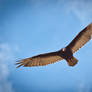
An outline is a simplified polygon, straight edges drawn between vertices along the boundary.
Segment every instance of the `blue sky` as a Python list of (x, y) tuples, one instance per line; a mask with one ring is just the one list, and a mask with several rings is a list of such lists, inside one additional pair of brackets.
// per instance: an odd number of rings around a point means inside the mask
[(89, 41), (84, 47), (74, 54), (75, 57), (79, 60), (78, 64), (74, 67), (69, 67), (65, 61), (65, 60), (47, 66), (41, 67), (36, 67), (26, 68), (22, 67), (18, 69), (17, 70), (15, 64), (16, 60), (29, 57), (36, 55), (40, 53), (44, 53), (58, 50), (69, 44), (74, 37), (84, 28), (90, 23), (92, 22), (92, 1), (90, 0), (0, 0), (0, 92), (91, 92), (92, 90), (92, 58), (91, 60), (92, 55), (91, 51), (92, 47), (92, 40)]

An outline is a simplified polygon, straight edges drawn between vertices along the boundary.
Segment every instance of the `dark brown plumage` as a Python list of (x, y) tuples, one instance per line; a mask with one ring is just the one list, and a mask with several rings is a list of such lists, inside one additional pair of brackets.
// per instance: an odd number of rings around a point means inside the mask
[(64, 48), (61, 49), (61, 50), (54, 52), (43, 54), (42, 54), (28, 58), (17, 61), (18, 66), (17, 67), (23, 66), (26, 67), (38, 66), (42, 66), (54, 63), (61, 60), (65, 59), (67, 62), (69, 66), (75, 66), (73, 65), (77, 64), (78, 60), (73, 56), (73, 52), (74, 53), (78, 50), (84, 45), (91, 39), (92, 31), (92, 23), (90, 24), (78, 34), (70, 44)]

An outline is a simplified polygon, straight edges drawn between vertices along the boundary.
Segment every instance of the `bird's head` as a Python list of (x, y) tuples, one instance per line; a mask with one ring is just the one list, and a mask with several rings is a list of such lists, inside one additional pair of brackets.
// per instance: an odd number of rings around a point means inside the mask
[(64, 52), (66, 51), (66, 48), (63, 48), (61, 49), (63, 53)]

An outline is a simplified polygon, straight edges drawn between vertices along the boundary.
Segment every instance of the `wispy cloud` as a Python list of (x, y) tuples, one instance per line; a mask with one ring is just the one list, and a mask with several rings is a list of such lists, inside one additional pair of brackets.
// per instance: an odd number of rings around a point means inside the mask
[(78, 92), (90, 92), (90, 86), (85, 84), (86, 83), (82, 82), (78, 85)]
[(80, 22), (84, 24), (86, 22), (91, 22), (92, 20), (92, 1), (88, 0), (71, 0), (64, 6), (68, 7), (66, 8), (68, 12), (69, 13), (73, 13), (80, 21)]
[[(12, 51), (9, 45), (7, 44), (0, 44), (0, 92), (14, 92), (12, 85), (12, 83), (8, 80), (9, 72), (10, 74), (9, 70), (8, 63), (11, 63), (7, 61), (10, 61), (13, 55), (12, 56)], [(17, 46), (17, 48), (18, 48), (18, 47)]]
[(36, 7), (43, 6), (41, 5), (51, 4), (49, 5), (56, 3), (54, 4), (58, 7), (56, 8), (60, 7), (58, 8), (64, 8), (66, 12), (73, 14), (79, 19), (82, 24), (88, 23), (92, 21), (92, 1), (90, 0), (65, 0), (67, 1), (61, 0), (55, 0), (51, 2), (52, 1), (46, 0), (31, 0), (32, 5), (34, 5)]

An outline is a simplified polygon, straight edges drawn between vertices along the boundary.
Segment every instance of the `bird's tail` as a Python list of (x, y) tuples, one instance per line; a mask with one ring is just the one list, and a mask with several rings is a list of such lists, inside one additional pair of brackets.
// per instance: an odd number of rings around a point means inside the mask
[(72, 56), (72, 57), (67, 60), (67, 62), (69, 66), (73, 66), (77, 64), (78, 60), (76, 58)]

